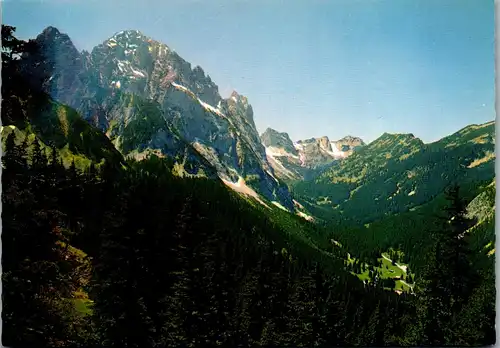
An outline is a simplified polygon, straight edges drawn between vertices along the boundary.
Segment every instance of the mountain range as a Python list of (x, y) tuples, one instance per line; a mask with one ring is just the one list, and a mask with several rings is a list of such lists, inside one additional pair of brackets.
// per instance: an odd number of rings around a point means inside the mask
[(90, 52), (78, 52), (67, 35), (59, 32), (56, 28), (48, 27), (35, 40), (42, 49), (51, 70), (51, 75), (45, 89), (53, 98), (77, 110), (88, 122), (102, 130), (125, 156), (138, 156), (149, 151), (156, 151), (175, 159), (179, 175), (198, 176), (208, 176), (206, 164), (215, 169), (216, 175), (231, 186), (243, 186), (245, 192), (255, 195), (255, 191), (270, 201), (275, 201), (293, 212), (294, 206), (286, 185), (276, 178), (267, 160), (265, 149), (260, 141), (253, 118), (253, 110), (246, 97), (234, 92), (225, 100), (219, 95), (218, 88), (199, 66), (193, 67), (166, 45), (152, 39), (135, 30), (121, 31), (97, 46)]
[(340, 159), (346, 158), (365, 144), (360, 138), (348, 136), (336, 141), (330, 141), (328, 137), (324, 136), (317, 139), (313, 138), (293, 142), (287, 133), (281, 133), (273, 129), (269, 128), (261, 135), (261, 140), (266, 149), (267, 159), (278, 177), (286, 181), (306, 179), (311, 177), (325, 169)]
[[(247, 98), (234, 91), (229, 98), (222, 99), (215, 84), (199, 65), (193, 68), (172, 49), (136, 30), (120, 31), (89, 52), (79, 52), (66, 34), (53, 27), (47, 27), (34, 41), (43, 54), (28, 59), (28, 66), (42, 60), (47, 78), (43, 88), (54, 101), (73, 108), (87, 122), (101, 131), (124, 156), (140, 159), (152, 152), (173, 159), (175, 172), (181, 176), (219, 178), (229, 187), (265, 205), (271, 203), (309, 219), (345, 221), (365, 223), (414, 208), (431, 200), (448, 185), (456, 181), (463, 184), (488, 181), (494, 177), (494, 122), (469, 126), (434, 143), (426, 144), (411, 134), (384, 134), (367, 145), (360, 138), (348, 136), (332, 142), (327, 136), (293, 141), (288, 135), (269, 128), (259, 136), (255, 125), (253, 110)], [(57, 112), (62, 126), (68, 123), (70, 112)]]
[(294, 193), (319, 215), (331, 217), (335, 216), (337, 220), (348, 220), (365, 223), (415, 208), (431, 200), (444, 191), (447, 186), (456, 183), (465, 186), (474, 187), (481, 183), (489, 183), (494, 179), (495, 139), (495, 122), (489, 122), (481, 125), (470, 125), (453, 134), (433, 143), (426, 144), (412, 134), (384, 134), (345, 160), (337, 162), (312, 180), (296, 182), (294, 186)]
[(425, 143), (412, 134), (384, 134), (369, 143), (350, 135), (335, 141), (326, 136), (293, 141), (287, 133), (268, 128), (259, 136), (255, 125), (253, 110), (246, 97), (234, 92), (226, 99), (201, 67), (192, 67), (171, 48), (135, 30), (120, 31), (90, 51), (78, 52), (69, 36), (50, 26), (30, 42), (15, 41), (9, 28), (2, 26), (2, 142), (4, 147), (2, 185), (5, 257), (4, 292), (8, 298), (5, 314), (6, 340), (24, 346), (26, 342), (57, 346), (76, 341), (75, 347), (100, 346), (110, 342), (119, 346), (214, 345), (395, 345), (492, 343), (494, 327), (495, 181), (495, 122), (468, 126), (433, 143)]

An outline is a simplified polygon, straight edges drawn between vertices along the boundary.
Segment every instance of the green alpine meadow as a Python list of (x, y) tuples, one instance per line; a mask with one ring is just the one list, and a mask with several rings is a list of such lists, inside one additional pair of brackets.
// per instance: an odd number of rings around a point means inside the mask
[[(350, 92), (351, 84), (330, 94), (322, 71), (329, 44), (349, 45), (351, 30), (342, 38), (325, 26), (314, 39), (302, 37), (302, 20), (314, 11), (320, 23), (336, 22), (338, 26), (352, 25), (349, 13), (362, 16), (359, 5), (337, 1), (332, 8), (347, 12), (326, 18), (312, 3), (299, 12), (296, 4), (280, 8), (296, 20), (297, 48), (312, 50), (303, 57), (309, 78), (300, 79), (301, 70), (283, 70), (300, 50), (286, 46), (292, 34), (284, 27), (269, 29), (267, 14), (262, 16), (262, 25), (234, 40), (231, 31), (220, 32), (210, 43), (194, 38), (183, 47), (229, 45), (228, 52), (247, 46), (253, 53), (239, 62), (214, 48), (195, 60), (213, 67), (212, 54), (217, 57), (219, 87), (199, 65), (193, 66), (168, 45), (132, 27), (143, 9), (128, 10), (130, 22), (105, 21), (97, 9), (85, 28), (55, 15), (68, 8), (68, 16), (80, 24), (93, 4), (48, 2), (39, 23), (45, 23), (41, 31), (15, 15), (40, 5), (1, 3), (10, 22), (2, 25), (1, 111), (2, 171), (2, 345), (8, 347), (251, 347), (484, 346), (496, 343), (495, 232), (495, 115), (487, 112), (483, 123), (469, 114), (446, 116), (446, 106), (442, 106), (442, 119), (414, 109), (390, 121), (362, 121), (362, 115), (342, 113), (333, 104), (379, 105), (372, 94), (393, 77), (368, 76), (378, 87), (356, 87), (352, 99), (333, 95)], [(402, 72), (394, 62), (420, 70), (424, 64), (441, 64), (418, 55), (416, 66), (401, 47), (386, 39), (375, 52), (392, 52), (390, 67), (374, 56), (348, 56), (335, 78), (348, 83), (358, 75), (348, 60), (372, 59), (382, 70)], [(418, 85), (414, 100), (459, 103), (483, 93), (458, 85), (452, 99), (431, 87), (440, 78), (415, 76), (404, 83)], [(243, 71), (230, 81), (277, 94), (250, 105), (254, 93), (227, 92), (225, 77), (237, 64), (259, 65), (259, 76)], [(287, 89), (296, 94), (277, 123), (269, 115), (282, 109), (264, 108)], [(202, 3), (181, 5), (174, 1), (152, 26), (173, 20)], [(439, 6), (417, 0), (409, 18), (418, 26), (423, 15), (432, 17)], [(264, 29), (287, 37), (262, 52), (255, 36)], [(170, 33), (172, 44), (181, 45), (180, 38), (197, 31), (186, 16), (186, 26)], [(402, 104), (397, 89), (406, 87), (395, 80), (390, 101), (380, 111)], [(403, 24), (402, 30), (417, 46), (431, 41)], [(223, 10), (198, 24), (208, 31), (212, 21), (232, 21)], [(242, 4), (249, 18), (239, 13), (242, 27), (256, 14)], [(398, 31), (385, 21), (375, 24), (384, 33)], [(313, 106), (326, 109), (330, 118), (316, 118)], [(307, 99), (315, 80), (324, 92)], [(390, 11), (383, 3), (361, 1), (383, 12)], [(444, 28), (429, 35), (437, 42), (447, 35)], [(279, 74), (284, 80), (258, 80), (260, 76)], [(125, 9), (112, 8), (106, 15), (114, 19)], [(466, 63), (449, 77), (469, 73)], [(359, 19), (355, 31), (372, 25)], [(466, 58), (482, 55), (471, 48)], [(155, 10), (150, 8), (146, 17), (151, 23)], [(429, 89), (438, 96), (423, 100)], [(409, 119), (418, 112), (422, 113), (422, 121)], [(331, 136), (311, 132), (314, 126)], [(349, 130), (352, 124), (359, 129), (359, 136)], [(334, 51), (339, 60), (347, 51)], [(429, 127), (430, 136), (416, 123)], [(373, 49), (373, 42), (360, 50)], [(283, 66), (272, 59), (279, 56)]]

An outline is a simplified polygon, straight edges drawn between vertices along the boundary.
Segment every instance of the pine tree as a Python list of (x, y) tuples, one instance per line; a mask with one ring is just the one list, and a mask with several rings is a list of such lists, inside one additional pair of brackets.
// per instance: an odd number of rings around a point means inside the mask
[(371, 346), (379, 345), (380, 341), (380, 332), (381, 334), (380, 327), (380, 302), (378, 302), (375, 309), (370, 316), (366, 330), (365, 328), (366, 335), (364, 344)]
[(47, 168), (47, 158), (43, 152), (42, 151), (39, 141), (35, 138), (32, 144), (31, 167), (38, 172), (39, 172)]
[(69, 258), (64, 226), (60, 218), (62, 214), (57, 205), (57, 200), (50, 191), (44, 193), (48, 196), (38, 196), (36, 174), (36, 170), (28, 168), (26, 153), (26, 141), (19, 146), (15, 146), (12, 136), (7, 142), (7, 151), (4, 161), (6, 175), (2, 178), (5, 189), (2, 193), (3, 211), (3, 224), (2, 243), (5, 251), (2, 256), (4, 301), (3, 316), (4, 332), (3, 341), (5, 345), (40, 346), (63, 344), (70, 345), (74, 337), (74, 310), (68, 301), (72, 296), (76, 286), (74, 259)]
[(25, 139), (19, 146), (15, 144), (16, 135), (14, 130), (8, 134), (6, 141), (5, 150), (2, 157), (2, 163), (5, 170), (2, 176), (2, 178), (5, 174), (5, 180), (11, 180), (16, 182), (16, 178), (24, 183), (26, 181), (28, 168), (27, 157), (27, 143)]
[(2, 24), (1, 30), (2, 50), (1, 54), (2, 58), (2, 69), (1, 73), (2, 79), (2, 87), (1, 85), (2, 98), (1, 102), (2, 106), (2, 111), (1, 116), (3, 125), (18, 125), (24, 121), (24, 117), (21, 106), (21, 101), (19, 97), (24, 96), (25, 92), (20, 78), (20, 61), (16, 58), (23, 53), (24, 41), (17, 39), (14, 35), (16, 28)]
[(457, 320), (457, 315), (467, 298), (471, 288), (471, 280), (475, 279), (475, 273), (469, 262), (469, 250), (463, 235), (469, 226), (465, 213), (465, 204), (459, 195), (459, 190), (458, 186), (453, 186), (447, 190), (448, 206), (444, 209), (443, 214), (437, 218), (433, 236), (434, 241), (427, 258), (427, 264), (422, 272), (421, 277), (417, 282), (417, 289), (420, 293), (421, 308), (425, 309), (419, 319), (423, 321), (423, 344), (455, 344), (457, 333), (452, 330), (453, 322)]

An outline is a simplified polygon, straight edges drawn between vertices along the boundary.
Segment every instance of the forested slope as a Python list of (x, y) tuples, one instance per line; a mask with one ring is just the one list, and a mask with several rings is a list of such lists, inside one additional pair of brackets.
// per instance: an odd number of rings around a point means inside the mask
[(445, 188), (452, 184), (458, 184), (467, 188), (464, 192), (476, 190), (478, 186), (491, 182), (495, 175), (494, 171), (495, 125), (493, 121), (480, 125), (471, 125), (437, 142), (426, 144), (411, 134), (385, 134), (347, 158), (336, 163), (313, 180), (298, 182), (293, 185), (293, 193), (304, 201), (304, 205), (315, 215), (327, 221), (337, 222), (345, 222), (350, 225), (370, 223), (384, 218), (388, 215), (400, 213), (429, 202), (444, 192)]
[[(280, 346), (485, 345), (495, 341), (493, 254), (488, 251), (478, 257), (490, 230), (478, 233), (468, 229), (475, 223), (468, 219), (464, 201), (457, 190), (449, 190), (435, 227), (429, 233), (428, 261), (417, 278), (415, 295), (385, 290), (385, 284), (376, 278), (364, 284), (345, 267), (346, 252), (356, 248), (345, 239), (345, 248), (329, 243), (330, 236), (324, 229), (276, 208), (268, 209), (236, 194), (218, 180), (177, 176), (173, 159), (150, 155), (139, 161), (132, 158), (125, 161), (103, 134), (94, 128), (81, 124), (77, 114), (54, 102), (40, 91), (44, 81), (25, 75), (11, 54), (3, 52), (2, 87), (3, 154), (2, 161), (2, 342), (5, 346), (28, 347)], [(21, 53), (30, 47), (13, 39), (11, 29), (2, 27), (2, 45)], [(471, 209), (476, 215), (488, 218), (483, 209)], [(73, 116), (60, 119), (60, 109)], [(330, 226), (332, 233), (340, 233), (336, 226)]]

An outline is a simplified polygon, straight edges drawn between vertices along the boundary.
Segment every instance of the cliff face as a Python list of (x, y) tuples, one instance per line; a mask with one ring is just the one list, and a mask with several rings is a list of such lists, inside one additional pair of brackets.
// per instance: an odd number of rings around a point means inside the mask
[(351, 155), (354, 151), (366, 145), (363, 140), (358, 137), (348, 136), (345, 137), (336, 141), (332, 141), (331, 144), (333, 150), (335, 150), (334, 147), (336, 147), (338, 151), (340, 151), (346, 154), (346, 156), (347, 156)]
[(307, 179), (319, 173), (324, 169), (328, 167), (338, 160), (349, 156), (356, 150), (365, 145), (364, 142), (359, 138), (348, 136), (337, 141), (332, 141), (326, 136), (298, 141), (294, 144), (287, 133), (281, 133), (275, 130), (268, 128), (261, 136), (261, 140), (266, 149), (268, 160), (277, 175), (285, 180), (298, 180)]
[(284, 153), (288, 153), (297, 156), (298, 152), (288, 134), (286, 133), (281, 133), (271, 128), (267, 128), (265, 132), (261, 136), (261, 140), (263, 145), (268, 148), (282, 149)]
[(121, 31), (97, 46), (90, 52), (78, 52), (67, 35), (50, 26), (35, 39), (43, 49), (45, 60), (51, 70), (51, 78), (46, 88), (53, 98), (78, 110), (87, 121), (101, 129), (124, 155), (136, 155), (145, 151), (155, 150), (175, 158), (186, 174), (199, 175), (201, 167), (206, 175), (207, 163), (216, 169), (218, 176), (226, 181), (235, 183), (242, 179), (258, 193), (270, 200), (278, 202), (293, 211), (293, 202), (286, 186), (275, 178), (274, 171), (267, 161), (266, 152), (255, 127), (252, 108), (247, 99), (235, 92), (227, 99), (221, 98), (217, 86), (201, 67), (193, 67), (166, 45), (150, 38), (135, 30)]

